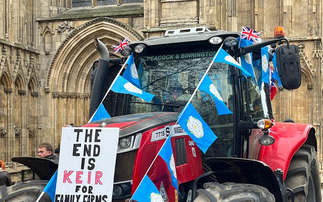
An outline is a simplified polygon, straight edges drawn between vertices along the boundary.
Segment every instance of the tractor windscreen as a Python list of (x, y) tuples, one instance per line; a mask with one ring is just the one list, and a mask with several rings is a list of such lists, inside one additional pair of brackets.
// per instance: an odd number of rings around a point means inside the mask
[[(194, 91), (203, 75), (210, 64), (216, 52), (217, 51), (198, 51), (190, 52), (169, 54), (151, 55), (141, 56), (136, 58), (136, 63), (141, 84), (141, 89), (154, 95), (153, 101), (149, 103), (135, 96), (131, 96), (130, 106), (128, 109), (130, 114), (146, 112), (157, 112), (161, 111), (178, 112), (180, 113)], [(229, 114), (219, 115), (214, 99), (208, 94), (202, 91), (198, 90), (191, 103), (218, 137), (216, 144), (221, 144), (221, 147), (216, 148), (216, 153), (220, 156), (228, 156), (230, 145), (233, 145), (233, 114)], [(228, 109), (233, 112), (233, 105), (232, 80), (229, 65), (222, 63), (213, 63), (208, 75)]]

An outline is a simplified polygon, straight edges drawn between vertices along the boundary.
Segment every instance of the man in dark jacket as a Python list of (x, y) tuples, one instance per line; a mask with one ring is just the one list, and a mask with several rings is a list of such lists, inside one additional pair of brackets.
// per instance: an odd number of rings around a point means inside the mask
[(47, 143), (41, 143), (38, 147), (38, 157), (42, 158), (46, 158), (51, 160), (55, 163), (58, 163), (58, 156), (53, 153), (53, 148), (51, 144)]

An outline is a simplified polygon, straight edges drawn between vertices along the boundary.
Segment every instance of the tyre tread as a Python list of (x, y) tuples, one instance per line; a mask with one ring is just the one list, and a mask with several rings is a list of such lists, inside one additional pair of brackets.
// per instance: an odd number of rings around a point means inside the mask
[[(320, 179), (317, 162), (317, 155), (314, 146), (306, 144), (304, 144), (294, 155), (290, 163), (290, 166), (286, 175), (285, 183), (287, 187), (293, 190), (295, 202), (313, 202), (307, 200), (309, 196), (309, 186), (310, 178), (313, 182), (314, 190), (313, 196), (315, 193), (316, 200), (319, 201), (321, 200)], [(314, 198), (311, 194), (309, 198)], [(312, 201), (315, 202), (317, 201)]]

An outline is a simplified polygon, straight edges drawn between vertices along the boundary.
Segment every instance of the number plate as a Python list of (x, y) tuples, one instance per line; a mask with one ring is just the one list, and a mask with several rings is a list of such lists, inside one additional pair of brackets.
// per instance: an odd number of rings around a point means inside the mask
[(176, 136), (187, 135), (187, 133), (178, 125), (173, 126), (175, 125), (169, 126), (170, 125), (166, 126), (165, 127), (152, 132), (151, 141), (151, 142), (160, 140), (165, 139), (170, 135), (170, 134), (172, 130), (172, 137)]

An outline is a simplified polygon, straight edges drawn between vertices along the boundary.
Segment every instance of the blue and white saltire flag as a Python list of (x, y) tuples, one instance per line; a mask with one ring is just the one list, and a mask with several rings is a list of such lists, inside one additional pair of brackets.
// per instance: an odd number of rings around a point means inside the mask
[(155, 95), (153, 95), (142, 90), (135, 86), (127, 80), (121, 76), (119, 75), (111, 88), (111, 90), (115, 92), (116, 93), (130, 94), (141, 98), (142, 99), (148, 102), (150, 102), (154, 96)]
[(270, 81), (269, 74), (269, 60), (268, 47), (262, 47), (261, 50), (261, 59), (262, 75), (262, 82), (269, 84), (269, 79)]
[(47, 184), (43, 190), (43, 191), (36, 201), (36, 202), (40, 202), (39, 201), (42, 197), (44, 193), (47, 193), (49, 196), (52, 202), (56, 201), (55, 200), (55, 196), (57, 180), (57, 172), (59, 171), (56, 171)]
[(152, 202), (150, 201), (162, 202), (164, 201), (160, 193), (155, 185), (147, 175), (146, 174), (135, 192), (132, 197), (132, 199), (137, 201), (140, 202)]
[(276, 60), (276, 54), (274, 53), (272, 60), (274, 68), (274, 71), (272, 77), (274, 79), (278, 82), (279, 87), (283, 86), (282, 85), (278, 72), (278, 70)]
[[(244, 55), (243, 55), (240, 57), (241, 61), (241, 66), (249, 73), (252, 78), (255, 78), (255, 74), (252, 63), (252, 53), (248, 53)], [(251, 41), (244, 39), (240, 39), (240, 47), (245, 47), (249, 46), (253, 44)], [(246, 74), (245, 76), (247, 76)]]
[(230, 65), (234, 66), (242, 70), (243, 74), (249, 77), (251, 76), (249, 72), (242, 67), (236, 60), (223, 49), (222, 48), (218, 51), (217, 55), (214, 56), (213, 59), (214, 62), (225, 63), (229, 64)]
[(197, 145), (201, 150), (205, 153), (211, 145), (217, 138), (217, 137), (210, 128), (207, 124), (202, 118), (191, 103), (189, 103), (186, 108), (183, 109), (186, 111), (182, 111), (179, 117), (178, 123), (185, 131)]
[(224, 102), (222, 98), (214, 84), (212, 82), (208, 75), (206, 75), (199, 87), (199, 89), (207, 93), (214, 98), (217, 111), (219, 115), (230, 114), (232, 113), (227, 107)]
[(137, 87), (140, 88), (141, 88), (139, 80), (138, 72), (134, 61), (133, 53), (131, 53), (127, 62), (127, 67), (125, 71), (122, 76), (127, 80)]
[(111, 117), (107, 111), (106, 110), (102, 102), (99, 106), (92, 119), (92, 121), (96, 121), (108, 118), (112, 118)]
[(159, 156), (164, 160), (167, 165), (168, 169), (171, 174), (172, 184), (173, 187), (177, 189), (177, 190), (179, 194), (177, 178), (176, 169), (174, 158), (173, 151), (171, 144), (171, 136), (168, 136), (168, 137), (165, 142), (159, 153)]

